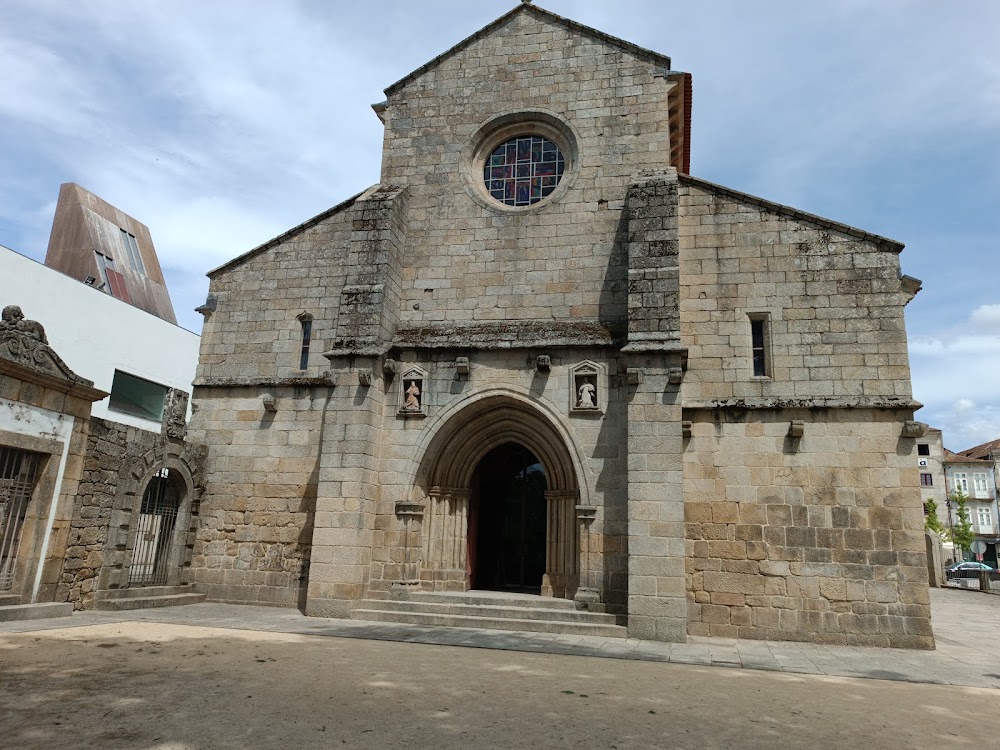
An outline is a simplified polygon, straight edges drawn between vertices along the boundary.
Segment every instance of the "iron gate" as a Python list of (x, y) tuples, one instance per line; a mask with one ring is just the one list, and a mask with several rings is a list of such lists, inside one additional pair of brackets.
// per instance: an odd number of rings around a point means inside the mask
[(15, 575), (18, 550), (20, 544), (22, 528), (44, 455), (14, 448), (0, 447), (0, 591), (8, 591), (12, 589)]
[(145, 491), (139, 516), (137, 533), (129, 575), (129, 586), (146, 586), (165, 585), (168, 579), (171, 542), (180, 504), (180, 498), (176, 483), (167, 468), (161, 468), (153, 477)]

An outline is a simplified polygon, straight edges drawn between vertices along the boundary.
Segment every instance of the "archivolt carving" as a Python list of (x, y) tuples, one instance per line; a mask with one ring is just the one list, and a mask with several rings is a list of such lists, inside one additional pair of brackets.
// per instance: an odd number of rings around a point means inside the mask
[(441, 428), (427, 450), (422, 475), (427, 478), (427, 487), (468, 488), (477, 465), (492, 449), (508, 442), (516, 442), (528, 448), (544, 466), (550, 491), (578, 491), (578, 481), (571, 456), (563, 438), (550, 422), (527, 404), (497, 395), (472, 404), (451, 417)]

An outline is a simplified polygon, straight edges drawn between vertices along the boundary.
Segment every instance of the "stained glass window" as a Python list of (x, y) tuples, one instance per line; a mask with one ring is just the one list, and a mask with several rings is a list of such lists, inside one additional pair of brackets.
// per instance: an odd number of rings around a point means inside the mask
[(563, 175), (565, 162), (562, 152), (554, 143), (540, 136), (521, 136), (503, 143), (493, 150), (486, 162), (484, 169), (485, 184), (492, 197), (508, 206), (527, 206), (535, 203), (546, 197), (555, 189)]

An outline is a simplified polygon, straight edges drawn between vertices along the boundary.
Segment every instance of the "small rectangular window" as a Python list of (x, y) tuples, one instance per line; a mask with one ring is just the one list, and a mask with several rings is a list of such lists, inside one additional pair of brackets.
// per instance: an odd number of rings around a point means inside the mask
[(933, 475), (929, 473), (921, 473), (920, 478), (921, 486), (933, 486)]
[(299, 369), (304, 370), (308, 369), (309, 352), (311, 341), (311, 337), (312, 319), (305, 319), (301, 321), (302, 327), (302, 343), (301, 347)]
[(992, 519), (991, 508), (987, 506), (980, 506), (977, 510), (979, 529), (985, 531), (991, 529), (992, 525)]
[(95, 256), (98, 267), (100, 278), (102, 282), (102, 285), (99, 289), (105, 293), (111, 294), (110, 282), (107, 271), (110, 263), (113, 268), (113, 262), (103, 254), (95, 251)]
[(952, 482), (953, 492), (961, 492), (962, 494), (967, 496), (969, 493), (969, 487), (967, 473), (954, 472), (952, 476)]
[(767, 319), (765, 315), (750, 315), (753, 376), (758, 377), (766, 377), (770, 375), (770, 366), (768, 354), (768, 332)]
[(989, 496), (987, 478), (987, 474), (983, 473), (975, 473), (973, 476), (974, 486), (976, 497), (982, 498)]
[(110, 409), (128, 414), (132, 416), (158, 421), (162, 418), (163, 407), (167, 390), (166, 386), (131, 375), (121, 371), (115, 370), (109, 404)]
[(929, 444), (918, 444), (917, 447), (918, 451), (918, 455), (923, 456), (930, 456), (930, 448)]

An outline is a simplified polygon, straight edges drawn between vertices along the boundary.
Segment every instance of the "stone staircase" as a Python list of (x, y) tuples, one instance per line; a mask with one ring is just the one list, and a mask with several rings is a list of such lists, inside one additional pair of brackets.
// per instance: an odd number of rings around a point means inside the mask
[(95, 596), (95, 609), (106, 611), (120, 611), (177, 606), (200, 603), (206, 600), (205, 594), (195, 592), (190, 584), (171, 586), (153, 586), (107, 590), (97, 592)]
[(351, 614), (352, 619), (407, 624), (581, 635), (626, 638), (625, 618), (607, 614), (577, 610), (573, 602), (569, 600), (503, 592), (471, 591), (458, 593), (416, 592), (410, 593), (403, 599), (368, 599), (360, 601)]

